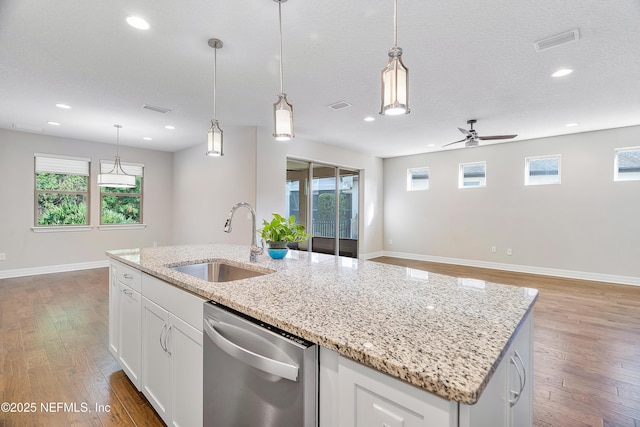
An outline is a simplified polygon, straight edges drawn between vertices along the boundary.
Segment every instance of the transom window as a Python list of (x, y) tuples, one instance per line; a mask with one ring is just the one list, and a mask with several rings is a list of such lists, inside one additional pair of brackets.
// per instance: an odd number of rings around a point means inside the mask
[(616, 149), (615, 163), (614, 178), (615, 181), (625, 181), (640, 180), (640, 147), (631, 147), (629, 148)]
[(551, 156), (527, 157), (525, 160), (525, 185), (535, 185), (560, 184), (561, 180), (560, 168), (561, 164), (561, 155), (549, 155)]
[(419, 168), (411, 168), (407, 170), (407, 191), (412, 191), (427, 190), (429, 187), (429, 167), (421, 167)]
[(460, 164), (459, 171), (459, 188), (486, 187), (486, 162), (465, 163)]
[(74, 157), (35, 153), (35, 209), (34, 222), (36, 227), (85, 225), (89, 225), (89, 215), (87, 207), (89, 203), (89, 181), (90, 159)]
[[(100, 187), (101, 209), (100, 225), (119, 224), (142, 224), (143, 173), (144, 169), (143, 165), (123, 162), (122, 167), (125, 173), (136, 176), (136, 187), (128, 188)], [(100, 160), (100, 165), (101, 173), (109, 173), (113, 168), (113, 162)]]

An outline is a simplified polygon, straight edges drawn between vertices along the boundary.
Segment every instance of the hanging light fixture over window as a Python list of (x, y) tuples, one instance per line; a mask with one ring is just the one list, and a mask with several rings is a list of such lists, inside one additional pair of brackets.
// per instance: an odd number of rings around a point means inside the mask
[(119, 130), (123, 127), (118, 124), (114, 124), (117, 134), (117, 147), (114, 165), (111, 171), (107, 173), (102, 173), (98, 175), (98, 186), (101, 187), (124, 188), (132, 188), (136, 187), (136, 176), (127, 174), (122, 167), (119, 155)]
[(408, 101), (408, 68), (402, 63), (402, 49), (397, 46), (397, 0), (394, 0), (394, 46), (388, 51), (389, 60), (386, 66), (382, 71), (382, 95), (380, 115), (398, 115), (410, 113)]
[(278, 4), (279, 18), (280, 52), (280, 92), (278, 95), (278, 101), (273, 104), (274, 108), (274, 131), (273, 135), (277, 141), (285, 141), (294, 138), (293, 121), (293, 107), (287, 100), (287, 96), (284, 92), (283, 87), (283, 60), (282, 27), (281, 4), (288, 0), (272, 0)]
[(217, 50), (223, 47), (223, 43), (220, 39), (212, 38), (207, 41), (209, 46), (214, 49), (214, 62), (213, 107), (213, 118), (211, 121), (211, 126), (208, 131), (208, 139), (207, 156), (223, 156), (223, 132), (220, 128), (216, 116), (216, 82), (217, 60)]

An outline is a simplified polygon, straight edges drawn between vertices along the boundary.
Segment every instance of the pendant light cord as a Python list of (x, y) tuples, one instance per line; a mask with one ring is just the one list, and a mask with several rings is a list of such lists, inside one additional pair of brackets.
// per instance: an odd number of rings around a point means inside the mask
[(397, 0), (394, 0), (394, 47), (397, 47)]
[(280, 47), (280, 93), (283, 93), (283, 44), (282, 39), (283, 41), (282, 30), (282, 22), (281, 5), (281, 1), (278, 1), (279, 13), (279, 25)]
[(214, 48), (214, 63), (213, 84), (213, 116), (214, 122), (216, 119), (216, 87), (217, 59), (217, 48)]
[(119, 130), (121, 126), (116, 124), (116, 125), (113, 126), (116, 127), (117, 131), (117, 142), (116, 153), (116, 157), (119, 157)]

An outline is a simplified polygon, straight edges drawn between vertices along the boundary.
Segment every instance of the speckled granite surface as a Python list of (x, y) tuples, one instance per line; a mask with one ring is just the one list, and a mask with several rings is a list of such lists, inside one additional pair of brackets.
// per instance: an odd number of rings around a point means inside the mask
[[(533, 289), (507, 286), (470, 279), (462, 279), (368, 261), (291, 251), (284, 260), (272, 260), (266, 254), (259, 257), (259, 263), (249, 263), (249, 246), (214, 244), (107, 251), (110, 257), (206, 298), (211, 299), (335, 351), (342, 355), (448, 399), (470, 404), (476, 402), (523, 317), (533, 306), (538, 292)], [(173, 270), (167, 267), (208, 261), (222, 258), (233, 264), (270, 273), (259, 277), (224, 283), (210, 283)]]

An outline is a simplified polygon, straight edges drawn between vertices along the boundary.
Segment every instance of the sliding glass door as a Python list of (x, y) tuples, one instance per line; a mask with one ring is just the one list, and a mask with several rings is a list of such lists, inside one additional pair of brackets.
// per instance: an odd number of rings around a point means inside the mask
[(335, 166), (304, 161), (289, 159), (287, 163), (287, 215), (294, 215), (299, 223), (304, 225), (313, 236), (310, 243), (311, 251), (346, 256), (357, 258), (358, 244), (359, 171)]

